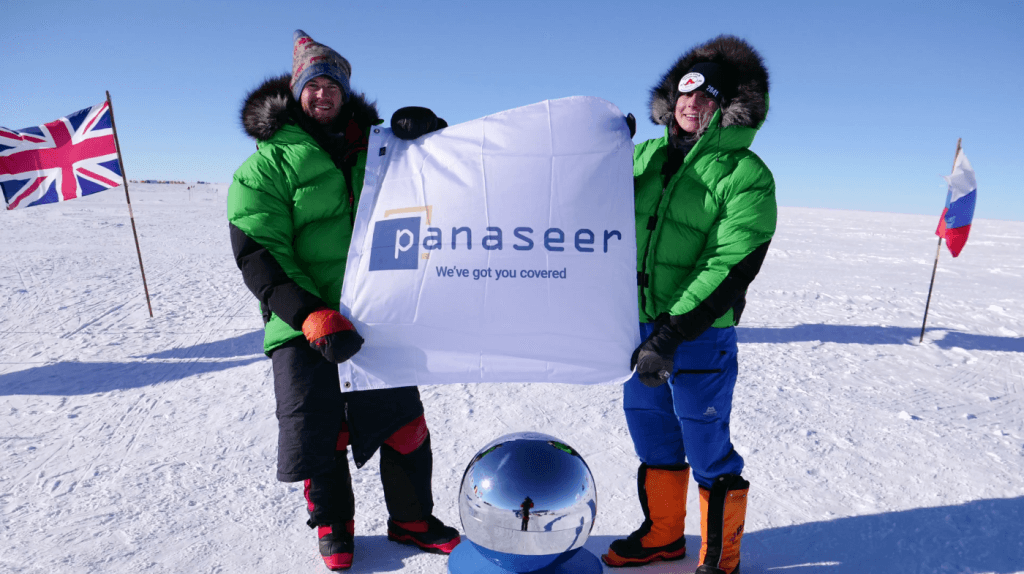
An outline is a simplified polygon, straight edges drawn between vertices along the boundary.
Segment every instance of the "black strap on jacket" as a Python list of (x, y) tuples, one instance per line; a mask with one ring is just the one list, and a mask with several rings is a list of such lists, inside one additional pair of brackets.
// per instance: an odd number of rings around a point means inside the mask
[(247, 287), (260, 301), (264, 323), (269, 322), (271, 312), (279, 317), (293, 329), (300, 331), (303, 323), (310, 313), (320, 308), (329, 307), (322, 299), (299, 286), (284, 270), (268, 249), (252, 238), (234, 224), (229, 224), (231, 244), (236, 263), (242, 273), (243, 279)]

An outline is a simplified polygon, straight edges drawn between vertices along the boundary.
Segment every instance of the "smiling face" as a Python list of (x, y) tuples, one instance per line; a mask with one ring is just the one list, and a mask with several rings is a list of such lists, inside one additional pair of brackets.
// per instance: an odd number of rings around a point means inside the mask
[(696, 90), (692, 92), (681, 94), (676, 103), (674, 114), (675, 119), (681, 129), (690, 134), (698, 133), (701, 129), (706, 127), (718, 106), (715, 100), (710, 97), (702, 90)]
[(334, 81), (326, 76), (318, 76), (309, 80), (303, 88), (300, 98), (301, 108), (307, 115), (319, 123), (325, 125), (330, 124), (339, 114), (343, 99), (341, 87)]

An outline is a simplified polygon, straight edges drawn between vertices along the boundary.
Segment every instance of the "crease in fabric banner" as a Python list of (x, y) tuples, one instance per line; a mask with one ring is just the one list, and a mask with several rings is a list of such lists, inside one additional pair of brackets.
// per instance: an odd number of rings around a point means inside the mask
[(623, 115), (615, 105), (598, 98), (580, 96), (542, 102), (455, 125), (411, 141), (402, 141), (381, 125), (373, 129), (341, 299), (341, 312), (350, 318), (366, 341), (358, 354), (339, 367), (344, 390), (455, 383), (514, 383), (541, 382), (587, 384), (625, 381), (630, 375), (629, 358), (640, 341), (636, 297), (636, 250), (632, 171), (633, 144)]

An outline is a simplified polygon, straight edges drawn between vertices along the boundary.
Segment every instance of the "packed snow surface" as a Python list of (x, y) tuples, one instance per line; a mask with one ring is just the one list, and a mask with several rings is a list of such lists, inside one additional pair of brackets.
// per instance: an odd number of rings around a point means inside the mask
[[(130, 187), (154, 317), (150, 319), (123, 190), (0, 214), (0, 573), (325, 573), (313, 531), (307, 528), (301, 485), (278, 483), (274, 476), (277, 437), (270, 362), (261, 352), (261, 318), (231, 257), (225, 214), (226, 185), (137, 184)], [(742, 560), (743, 573), (1024, 573), (1024, 223), (979, 219), (960, 258), (941, 253), (923, 344), (918, 342), (937, 241), (933, 233), (938, 217), (783, 207), (776, 237), (749, 296), (739, 333), (740, 371), (732, 422), (734, 444), (746, 460), (751, 489)], [(624, 419), (620, 386), (488, 385), (421, 387), (433, 439), (435, 513), (449, 524), (460, 524), (456, 502), (461, 474), (477, 449), (504, 433), (530, 430), (555, 435), (580, 451), (597, 479), (598, 515), (586, 547), (597, 554), (641, 524), (635, 481), (637, 463)], [(355, 572), (445, 573), (447, 559), (388, 542), (376, 458), (354, 474), (357, 504)], [(630, 570), (639, 573), (693, 572), (699, 547), (699, 505), (692, 484), (687, 517), (689, 558)]]

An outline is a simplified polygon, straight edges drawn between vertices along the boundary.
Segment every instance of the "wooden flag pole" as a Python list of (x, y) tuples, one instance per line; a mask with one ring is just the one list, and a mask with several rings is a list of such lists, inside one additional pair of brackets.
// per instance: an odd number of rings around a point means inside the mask
[(136, 227), (128, 189), (128, 183), (124, 167), (114, 119), (114, 115), (109, 91), (106, 91), (107, 103), (110, 110), (111, 125), (114, 137), (118, 160), (121, 173), (127, 201), (133, 234), (137, 251), (140, 269), (149, 313), (151, 318), (153, 317), (153, 312), (147, 285)]
[[(928, 293), (920, 337), (919, 339), (919, 343), (923, 342), (928, 311), (936, 274), (938, 261), (940, 256), (943, 237), (939, 236), (937, 251), (936, 255)], [(962, 138), (958, 138), (958, 142), (954, 159), (953, 169), (955, 170), (956, 159), (959, 155), (961, 148), (961, 144)]]

